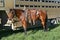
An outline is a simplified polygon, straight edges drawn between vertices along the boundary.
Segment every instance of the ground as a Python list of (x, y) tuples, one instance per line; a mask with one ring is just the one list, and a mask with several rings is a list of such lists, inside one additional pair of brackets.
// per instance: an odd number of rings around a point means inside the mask
[(50, 31), (46, 32), (42, 31), (44, 30), (40, 28), (31, 28), (27, 30), (27, 35), (24, 34), (23, 30), (24, 29), (15, 31), (9, 30), (0, 30), (0, 40), (60, 40), (60, 24), (52, 26), (48, 27), (50, 28)]

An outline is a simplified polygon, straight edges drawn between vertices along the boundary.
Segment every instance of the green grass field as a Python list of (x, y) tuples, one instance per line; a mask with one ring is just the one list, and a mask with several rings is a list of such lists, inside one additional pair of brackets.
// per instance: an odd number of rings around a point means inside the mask
[(19, 30), (20, 31), (11, 31), (9, 30), (5, 31), (7, 30), (3, 31), (5, 30), (0, 30), (0, 40), (60, 40), (60, 25), (57, 25), (49, 27), (50, 29), (50, 31), (46, 32), (45, 33), (42, 29), (38, 28), (34, 29), (33, 28), (28, 30), (27, 33), (27, 35), (25, 35), (23, 31)]

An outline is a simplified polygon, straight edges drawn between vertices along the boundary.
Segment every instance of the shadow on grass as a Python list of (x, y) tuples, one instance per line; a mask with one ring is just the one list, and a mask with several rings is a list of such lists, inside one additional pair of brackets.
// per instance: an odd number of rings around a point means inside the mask
[[(0, 30), (0, 40), (2, 37), (7, 37), (13, 34), (16, 34), (16, 33), (23, 33), (24, 31), (22, 27), (21, 30), (15, 30), (14, 32), (13, 30), (8, 30), (8, 29), (7, 30)], [(34, 26), (29, 26), (30, 28), (27, 28), (27, 33), (29, 30), (33, 30), (32, 32), (33, 32), (33, 34), (36, 33), (37, 31), (39, 31), (39, 30), (43, 30), (42, 26), (40, 26), (39, 24), (38, 25), (34, 25)], [(55, 28), (59, 26), (59, 24), (56, 24), (56, 25), (52, 25), (49, 27), (50, 30), (54, 29)], [(39, 25), (39, 26), (38, 26)]]
[(54, 24), (48, 27), (49, 29), (49, 31), (60, 26), (60, 24)]
[[(11, 30), (7, 29), (1, 29), (0, 32), (0, 39), (4, 37), (7, 37), (13, 34), (22, 33), (24, 33), (24, 31), (22, 27), (21, 28), (20, 30), (16, 30), (14, 31), (10, 29)], [(27, 28), (27, 33), (29, 30), (33, 30), (33, 34), (34, 33), (39, 30), (42, 30), (42, 28), (38, 27), (34, 27), (35, 25), (34, 26), (30, 27), (32, 26), (28, 26), (31, 28)]]
[(21, 32), (23, 32), (23, 29), (22, 31), (18, 30), (12, 31), (14, 30), (0, 30), (0, 40), (2, 37), (6, 37), (11, 35), (14, 34)]

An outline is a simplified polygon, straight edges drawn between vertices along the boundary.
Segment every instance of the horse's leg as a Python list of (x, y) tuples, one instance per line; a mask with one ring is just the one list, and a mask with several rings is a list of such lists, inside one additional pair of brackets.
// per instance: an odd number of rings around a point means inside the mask
[(45, 28), (47, 32), (49, 30), (47, 24), (47, 20), (45, 20)]
[(35, 25), (35, 20), (33, 20), (33, 25)]
[(32, 21), (31, 16), (29, 19), (29, 23), (32, 25), (33, 24)]
[(45, 30), (45, 25), (44, 21), (41, 21), (43, 28), (44, 32)]
[(24, 29), (25, 34), (27, 34), (26, 27), (27, 29), (27, 23), (24, 19), (24, 21), (22, 21), (22, 25)]
[(49, 31), (47, 24), (48, 20), (47, 22), (48, 18), (47, 20), (47, 15), (46, 18), (44, 22), (45, 22), (45, 30), (48, 31)]
[(32, 19), (30, 17), (29, 22), (32, 26)]
[(29, 23), (31, 23), (31, 19), (29, 19)]
[(42, 21), (42, 24), (44, 31), (49, 31), (46, 29), (48, 29), (46, 25), (46, 22), (44, 21)]

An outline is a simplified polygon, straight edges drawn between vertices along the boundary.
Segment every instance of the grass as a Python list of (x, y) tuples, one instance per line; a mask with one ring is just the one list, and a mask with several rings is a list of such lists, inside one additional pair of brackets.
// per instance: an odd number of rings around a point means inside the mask
[(60, 40), (60, 25), (54, 25), (56, 26), (51, 26), (50, 28), (51, 30), (47, 32), (45, 32), (39, 28), (33, 29), (33, 28), (28, 30), (27, 33), (27, 35), (25, 35), (23, 31), (19, 30), (19, 31), (5, 30), (0, 30), (0, 40)]

